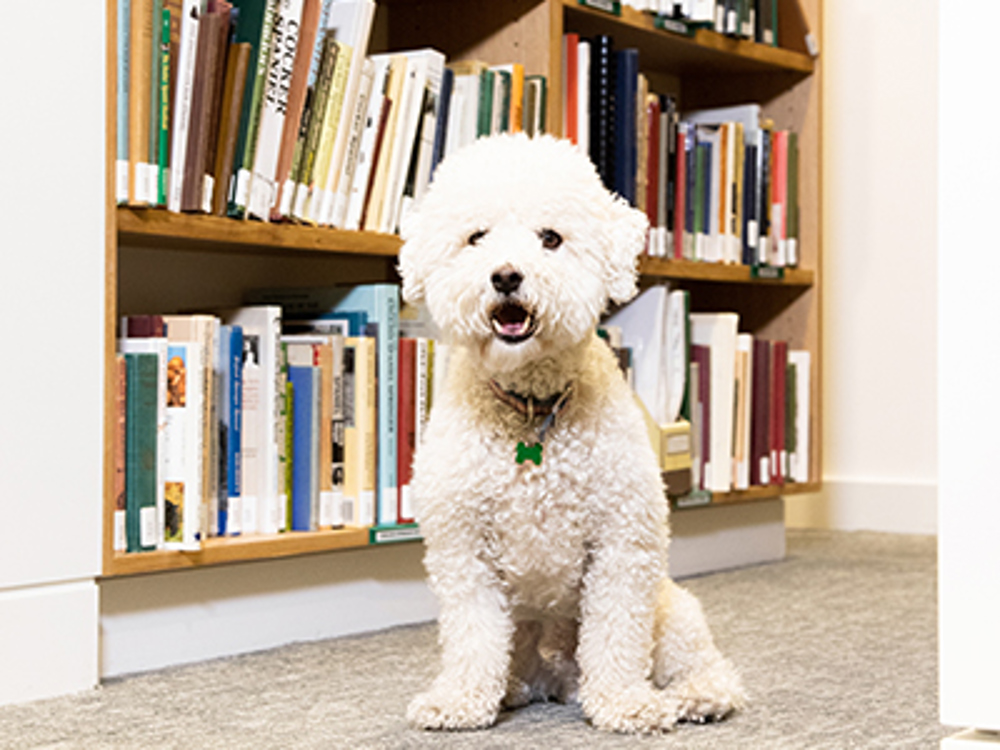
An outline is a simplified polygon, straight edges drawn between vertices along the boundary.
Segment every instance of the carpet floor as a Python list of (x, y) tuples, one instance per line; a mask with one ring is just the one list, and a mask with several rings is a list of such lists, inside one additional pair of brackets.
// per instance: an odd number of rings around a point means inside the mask
[(716, 725), (682, 725), (666, 736), (632, 737), (602, 733), (589, 725), (576, 705), (538, 704), (502, 714), (496, 727), (481, 732), (429, 733), (408, 728), (404, 716), (408, 699), (428, 685), (437, 668), (436, 626), (428, 624), (321, 642), (295, 644), (279, 649), (107, 681), (96, 690), (61, 698), (0, 708), (0, 748), (63, 750), (117, 748), (348, 748), (352, 750), (422, 748), (543, 748), (547, 750), (594, 748), (802, 749), (807, 748), (934, 748), (954, 730), (938, 723), (936, 620), (936, 547), (935, 538), (878, 534), (789, 530), (787, 558), (781, 562), (693, 578), (684, 582), (701, 600), (720, 648), (741, 670), (751, 698), (747, 709)]

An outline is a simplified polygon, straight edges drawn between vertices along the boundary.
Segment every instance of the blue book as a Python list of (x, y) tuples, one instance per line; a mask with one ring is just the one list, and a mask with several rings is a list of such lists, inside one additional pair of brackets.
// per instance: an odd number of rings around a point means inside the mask
[(400, 298), (398, 284), (376, 283), (353, 286), (259, 290), (250, 293), (248, 303), (281, 305), (288, 318), (315, 319), (327, 314), (351, 310), (366, 312), (368, 324), (378, 325), (377, 362), (377, 524), (382, 525), (395, 524), (398, 519), (397, 455), (397, 407), (398, 351)]
[(129, 114), (130, 10), (131, 3), (127, 0), (117, 0), (117, 78), (116, 179), (116, 203), (125, 203), (129, 202)]
[(636, 134), (637, 130), (636, 111), (636, 102), (639, 68), (639, 54), (637, 49), (629, 48), (615, 52), (616, 64), (615, 109), (615, 168), (614, 187), (615, 191), (632, 205), (636, 205), (636, 186), (637, 152)]
[(315, 530), (318, 519), (317, 514), (319, 495), (319, 437), (321, 372), (319, 366), (288, 366), (288, 378), (293, 390), (292, 462), (291, 531), (306, 531)]
[(220, 485), (218, 523), (218, 536), (235, 535), (241, 534), (242, 505), (241, 500), (242, 391), (243, 332), (240, 325), (223, 325), (221, 329), (220, 341), (221, 355), (219, 360), (222, 368), (220, 382)]

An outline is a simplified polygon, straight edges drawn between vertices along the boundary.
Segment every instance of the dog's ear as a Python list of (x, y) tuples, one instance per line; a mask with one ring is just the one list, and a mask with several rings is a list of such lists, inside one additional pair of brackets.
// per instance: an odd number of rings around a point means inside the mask
[(630, 206), (627, 201), (620, 197), (615, 197), (609, 209), (607, 236), (609, 268), (607, 287), (609, 299), (614, 303), (619, 305), (628, 302), (637, 292), (637, 259), (646, 248), (648, 229), (648, 219), (644, 213)]
[(418, 211), (411, 210), (404, 213), (399, 233), (405, 242), (399, 252), (399, 262), (397, 268), (402, 280), (401, 294), (404, 301), (409, 304), (417, 304), (423, 301), (425, 293), (423, 276), (419, 272), (419, 264), (414, 257), (420, 254), (420, 219)]

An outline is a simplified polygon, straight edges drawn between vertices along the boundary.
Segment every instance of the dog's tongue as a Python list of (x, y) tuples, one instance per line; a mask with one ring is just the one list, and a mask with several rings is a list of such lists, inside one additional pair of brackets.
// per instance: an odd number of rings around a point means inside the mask
[(502, 306), (494, 315), (494, 328), (500, 335), (516, 337), (523, 334), (528, 330), (530, 323), (530, 317), (527, 311), (519, 305), (510, 304)]

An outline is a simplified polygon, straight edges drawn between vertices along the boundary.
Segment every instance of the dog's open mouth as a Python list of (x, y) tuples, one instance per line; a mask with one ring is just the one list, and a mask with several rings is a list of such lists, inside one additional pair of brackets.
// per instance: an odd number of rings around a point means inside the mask
[(495, 308), (491, 317), (492, 326), (495, 334), (498, 338), (507, 343), (518, 343), (526, 340), (534, 334), (536, 329), (536, 324), (533, 314), (525, 307), (515, 302), (506, 302)]

